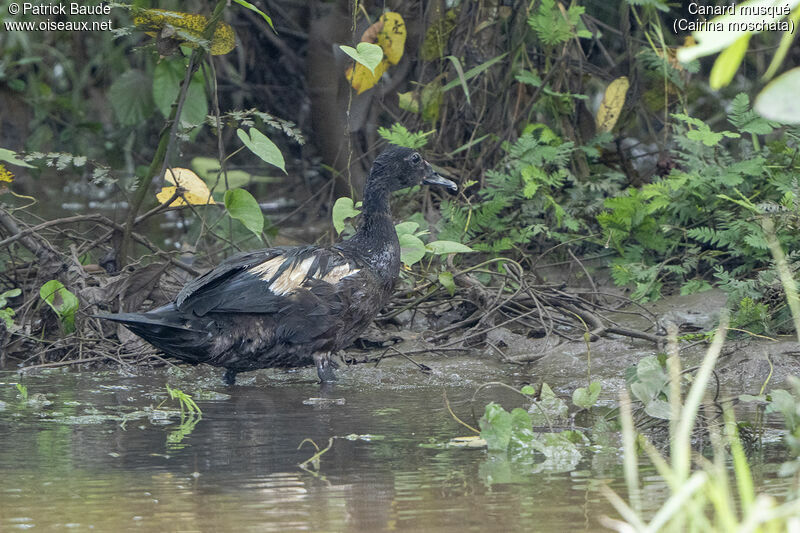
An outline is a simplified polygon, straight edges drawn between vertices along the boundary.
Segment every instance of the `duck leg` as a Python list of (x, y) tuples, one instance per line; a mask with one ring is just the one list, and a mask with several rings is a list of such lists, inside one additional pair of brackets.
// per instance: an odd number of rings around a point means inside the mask
[(334, 365), (330, 359), (330, 352), (322, 354), (320, 353), (314, 354), (314, 359), (319, 379), (322, 383), (336, 381), (336, 377), (334, 371)]
[(226, 370), (222, 378), (225, 384), (232, 387), (235, 383), (237, 371), (232, 369), (226, 369)]

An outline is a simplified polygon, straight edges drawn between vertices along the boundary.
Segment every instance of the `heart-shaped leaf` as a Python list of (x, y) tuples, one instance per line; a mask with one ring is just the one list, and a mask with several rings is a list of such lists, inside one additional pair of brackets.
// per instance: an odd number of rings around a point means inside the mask
[(498, 404), (491, 402), (486, 406), (484, 415), (479, 421), (481, 432), (480, 436), (485, 440), (490, 451), (503, 451), (507, 449), (511, 438), (512, 424), (512, 416)]
[(336, 200), (332, 210), (332, 214), (333, 224), (337, 234), (341, 234), (345, 226), (345, 220), (356, 216), (360, 214), (360, 210), (356, 209), (355, 205), (352, 199), (348, 197), (341, 197)]
[(601, 391), (601, 384), (597, 381), (593, 381), (588, 388), (578, 388), (573, 393), (573, 403), (578, 407), (585, 409), (592, 407), (598, 399)]
[(419, 227), (419, 223), (412, 221), (404, 221), (406, 222), (399, 223), (395, 225), (395, 229), (398, 236), (399, 237), (404, 234), (414, 234)]
[(243, 189), (232, 189), (225, 192), (224, 200), (225, 206), (229, 215), (233, 218), (238, 220), (248, 229), (253, 232), (256, 236), (260, 236), (263, 230), (264, 222), (263, 214), (258, 203), (252, 195), (247, 191)]
[(344, 45), (340, 45), (340, 49), (357, 62), (364, 66), (374, 75), (375, 69), (382, 61), (384, 52), (382, 48), (375, 44), (364, 42), (359, 42), (356, 48)]
[(399, 238), (401, 249), (401, 260), (405, 265), (410, 266), (421, 260), (425, 256), (426, 251), (424, 243), (417, 237), (412, 234), (402, 234)]
[(278, 147), (268, 138), (256, 128), (250, 128), (249, 135), (243, 129), (237, 129), (237, 134), (240, 139), (252, 152), (268, 163), (280, 168), (286, 174), (284, 159)]

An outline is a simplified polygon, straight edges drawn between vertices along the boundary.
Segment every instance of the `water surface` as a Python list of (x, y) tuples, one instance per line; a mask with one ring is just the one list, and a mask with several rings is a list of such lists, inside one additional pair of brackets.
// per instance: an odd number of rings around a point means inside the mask
[[(496, 380), (517, 384), (529, 377), (518, 367), (487, 366), (484, 360), (433, 365), (434, 375), (424, 375), (397, 362), (374, 368), (363, 365), (342, 371), (340, 383), (327, 389), (315, 382), (312, 370), (262, 372), (240, 375), (240, 384), (228, 388), (221, 383), (218, 369), (181, 367), (181, 372), (167, 369), (98, 372), (57, 370), (34, 375), (0, 374), (0, 531), (30, 530), (39, 531), (354, 531), (597, 531), (601, 515), (617, 516), (598, 490), (604, 482), (625, 496), (618, 448), (588, 445), (579, 464), (567, 467), (491, 454), (484, 450), (428, 447), (471, 432), (452, 419), (442, 398), (445, 391), (455, 411), (471, 424), (470, 398), (481, 382)], [(176, 401), (166, 400), (166, 384), (194, 394), (203, 418), (180, 417)], [(645, 470), (645, 506), (653, 511), (666, 496), (666, 487), (652, 470)], [(777, 464), (756, 467), (757, 481), (778, 496), (786, 491), (786, 483), (775, 475)], [(491, 389), (476, 402), (479, 412), (489, 399), (501, 400), (511, 409), (516, 398)], [(333, 446), (315, 465), (298, 466), (316, 451), (306, 438), (324, 448), (333, 437)], [(27, 387), (28, 401), (22, 401), (14, 384), (19, 380)]]

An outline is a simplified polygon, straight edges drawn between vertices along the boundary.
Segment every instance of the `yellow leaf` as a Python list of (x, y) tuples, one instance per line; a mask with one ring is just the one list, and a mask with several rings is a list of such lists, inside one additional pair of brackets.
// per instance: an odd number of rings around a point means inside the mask
[(13, 181), (13, 179), (14, 175), (8, 170), (6, 168), (3, 164), (0, 163), (0, 182), (7, 182), (9, 183)]
[(352, 67), (348, 67), (345, 73), (346, 78), (359, 95), (374, 86), (386, 71), (390, 65), (397, 64), (402, 57), (407, 33), (405, 24), (401, 15), (393, 12), (387, 12), (382, 15), (379, 20), (368, 28), (362, 35), (361, 42), (377, 43), (384, 51), (384, 58), (374, 70), (374, 75), (365, 67), (359, 63)]
[(209, 189), (205, 182), (192, 171), (184, 168), (174, 168), (166, 172), (165, 180), (174, 185), (165, 187), (156, 195), (159, 202), (163, 204), (169, 200), (175, 193), (178, 185), (184, 189), (183, 198), (176, 198), (170, 205), (171, 207), (187, 205), (186, 201), (193, 205), (215, 204)]
[[(187, 46), (196, 47), (198, 42), (202, 37), (209, 20), (206, 16), (158, 9), (144, 9), (133, 7), (134, 16), (133, 20), (134, 24), (148, 30), (148, 34), (158, 33), (167, 25), (182, 31), (176, 34), (175, 38), (184, 42)], [(228, 24), (223, 22), (218, 22), (208, 50), (213, 55), (224, 55), (235, 48), (235, 34), (232, 27)]]
[(407, 33), (404, 21), (400, 14), (393, 12), (386, 12), (380, 17), (379, 21), (383, 26), (377, 37), (377, 43), (383, 50), (385, 56), (391, 64), (397, 64), (403, 56), (405, 42)]
[(629, 81), (627, 77), (623, 76), (616, 79), (610, 83), (605, 92), (604, 97), (596, 116), (596, 125), (598, 131), (609, 132), (613, 129), (617, 122), (625, 102), (627, 91), (629, 87)]
[(420, 107), (419, 96), (417, 93), (410, 91), (403, 93), (398, 93), (398, 105), (401, 109), (417, 114), (420, 112)]
[(441, 104), (443, 99), (441, 81), (441, 76), (439, 76), (423, 87), (420, 97), (422, 106), (422, 118), (434, 124), (438, 120)]
[(347, 69), (345, 74), (346, 78), (354, 89), (360, 94), (373, 87), (388, 68), (389, 63), (385, 57), (374, 70), (374, 74), (364, 66), (357, 62), (354, 70), (352, 66)]

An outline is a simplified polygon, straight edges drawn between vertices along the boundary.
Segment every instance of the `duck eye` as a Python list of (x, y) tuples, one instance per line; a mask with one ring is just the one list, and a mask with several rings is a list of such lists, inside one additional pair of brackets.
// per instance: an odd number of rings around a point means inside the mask
[(419, 164), (421, 160), (421, 156), (417, 153), (414, 153), (411, 157), (411, 162), (414, 164)]

